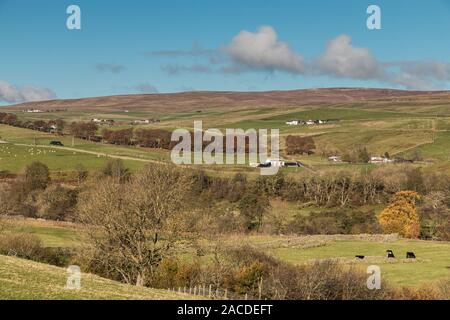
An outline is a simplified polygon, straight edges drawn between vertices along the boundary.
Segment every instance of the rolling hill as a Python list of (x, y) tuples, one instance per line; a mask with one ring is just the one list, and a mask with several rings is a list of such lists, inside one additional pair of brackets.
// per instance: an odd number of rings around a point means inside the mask
[(316, 89), (285, 91), (255, 92), (192, 92), (165, 94), (145, 94), (99, 97), (69, 100), (56, 100), (26, 103), (18, 105), (5, 107), (5, 109), (12, 110), (35, 109), (47, 110), (56, 109), (67, 109), (72, 111), (83, 110), (93, 110), (111, 112), (118, 112), (126, 110), (136, 112), (152, 112), (167, 113), (198, 110), (204, 108), (221, 108), (226, 109), (264, 107), (271, 108), (344, 103), (381, 99), (393, 101), (399, 99), (403, 102), (414, 100), (426, 100), (431, 98), (442, 99), (450, 102), (450, 92), (438, 91), (431, 92), (409, 91), (386, 89), (340, 88), (332, 88), (328, 89)]
[(65, 269), (21, 259), (13, 257), (0, 256), (0, 300), (10, 299), (15, 300), (82, 300), (191, 300), (197, 297), (185, 294), (180, 294), (163, 290), (137, 287), (123, 284), (96, 276), (88, 274), (81, 274), (81, 290), (69, 290), (65, 288), (67, 276), (67, 273)]

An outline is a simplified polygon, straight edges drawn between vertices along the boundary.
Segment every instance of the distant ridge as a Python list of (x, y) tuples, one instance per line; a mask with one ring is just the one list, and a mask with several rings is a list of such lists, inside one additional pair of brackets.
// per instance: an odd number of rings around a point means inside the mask
[(366, 100), (391, 99), (423, 96), (423, 98), (432, 97), (450, 99), (450, 91), (412, 91), (388, 89), (353, 88), (327, 88), (323, 89), (313, 89), (282, 91), (254, 92), (191, 92), (159, 94), (144, 94), (109, 96), (67, 100), (56, 100), (26, 103), (13, 106), (7, 106), (3, 108), (11, 110), (24, 109), (40, 109), (44, 110), (53, 109), (85, 110), (120, 111), (128, 110), (132, 112), (150, 112), (165, 113), (185, 111), (191, 111), (208, 108), (220, 108), (227, 109), (231, 108), (274, 107), (285, 107), (355, 102)]

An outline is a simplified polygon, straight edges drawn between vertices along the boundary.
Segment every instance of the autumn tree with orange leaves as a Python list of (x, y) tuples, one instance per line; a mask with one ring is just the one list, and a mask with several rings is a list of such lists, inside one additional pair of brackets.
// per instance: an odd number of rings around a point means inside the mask
[(385, 233), (397, 233), (404, 237), (411, 238), (418, 238), (420, 231), (420, 223), (416, 208), (416, 204), (420, 199), (420, 195), (414, 191), (402, 191), (395, 194), (395, 195), (389, 206), (382, 211), (378, 218), (379, 223)]

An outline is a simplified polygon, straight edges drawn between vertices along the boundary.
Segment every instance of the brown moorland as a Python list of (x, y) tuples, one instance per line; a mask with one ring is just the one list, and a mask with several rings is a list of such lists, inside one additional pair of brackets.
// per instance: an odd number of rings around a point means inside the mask
[(348, 103), (371, 100), (377, 100), (397, 102), (403, 102), (434, 99), (450, 101), (450, 91), (408, 91), (388, 89), (342, 88), (330, 88), (328, 89), (317, 89), (282, 91), (258, 92), (193, 92), (158, 94), (142, 94), (100, 97), (66, 100), (57, 100), (34, 102), (5, 107), (4, 109), (13, 110), (36, 109), (46, 110), (59, 109), (67, 109), (71, 111), (80, 110), (98, 110), (110, 112), (118, 112), (126, 110), (134, 112), (163, 112), (168, 113), (184, 111), (192, 111), (204, 108), (220, 108), (224, 109), (264, 107), (270, 108), (303, 106), (308, 105), (313, 106), (325, 104)]

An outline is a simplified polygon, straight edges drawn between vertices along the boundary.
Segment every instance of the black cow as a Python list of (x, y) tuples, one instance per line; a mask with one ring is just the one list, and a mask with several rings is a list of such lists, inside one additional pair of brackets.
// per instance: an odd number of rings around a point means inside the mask
[(395, 256), (392, 250), (387, 250), (387, 258), (395, 258)]
[(366, 256), (360, 255), (359, 255), (354, 256), (358, 259), (363, 260), (365, 257)]
[(416, 259), (416, 257), (414, 253), (415, 252), (407, 252), (406, 257), (406, 259)]

